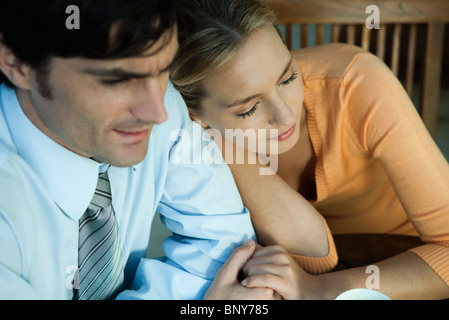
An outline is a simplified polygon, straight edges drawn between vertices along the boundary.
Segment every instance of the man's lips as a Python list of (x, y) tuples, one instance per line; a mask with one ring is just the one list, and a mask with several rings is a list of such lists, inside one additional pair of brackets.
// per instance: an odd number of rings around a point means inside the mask
[(296, 129), (296, 124), (295, 124), (286, 131), (275, 138), (276, 139), (279, 141), (282, 141), (287, 139), (291, 136), (292, 136)]
[(140, 142), (147, 139), (149, 135), (150, 129), (138, 130), (122, 130), (114, 129), (114, 133), (115, 132), (123, 139), (128, 143), (132, 144)]

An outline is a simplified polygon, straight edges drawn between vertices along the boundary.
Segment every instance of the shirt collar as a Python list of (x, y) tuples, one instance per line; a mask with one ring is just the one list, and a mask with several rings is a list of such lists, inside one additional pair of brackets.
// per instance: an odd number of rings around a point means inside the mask
[(105, 168), (102, 165), (88, 158), (80, 156), (61, 146), (38, 129), (27, 117), (22, 110), (14, 90), (3, 87), (1, 91), (1, 103), (11, 135), (18, 153), (30, 166), (48, 189), (51, 195), (57, 204), (67, 216), (74, 220), (78, 220), (86, 210), (93, 196), (97, 182), (100, 167)]

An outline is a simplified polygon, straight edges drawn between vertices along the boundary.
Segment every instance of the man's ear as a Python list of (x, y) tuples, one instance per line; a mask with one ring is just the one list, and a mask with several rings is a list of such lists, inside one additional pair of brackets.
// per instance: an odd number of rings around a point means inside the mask
[(1, 33), (0, 35), (0, 69), (7, 78), (16, 86), (22, 89), (29, 90), (31, 89), (30, 72), (31, 71), (29, 67), (21, 62), (8, 47), (1, 42)]

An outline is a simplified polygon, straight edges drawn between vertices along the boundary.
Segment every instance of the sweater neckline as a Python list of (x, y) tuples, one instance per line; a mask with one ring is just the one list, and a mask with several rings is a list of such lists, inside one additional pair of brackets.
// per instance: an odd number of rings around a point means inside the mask
[[(307, 113), (307, 123), (309, 134), (315, 155), (316, 159), (315, 171), (315, 175), (316, 193), (317, 197), (316, 200), (312, 200), (309, 202), (314, 203), (319, 202), (320, 200), (325, 198), (328, 194), (328, 189), (326, 185), (325, 175), (324, 171), (323, 152), (323, 142), (320, 134), (319, 129), (317, 122), (315, 108), (316, 102), (313, 93), (311, 89), (307, 84), (303, 77), (303, 86), (304, 94), (303, 103)], [(298, 62), (298, 64), (301, 70), (302, 68)], [(302, 75), (305, 73), (301, 71)]]

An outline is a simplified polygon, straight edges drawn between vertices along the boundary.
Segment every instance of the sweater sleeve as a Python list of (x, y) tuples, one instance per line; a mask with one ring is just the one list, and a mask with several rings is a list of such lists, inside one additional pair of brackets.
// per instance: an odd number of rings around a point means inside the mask
[(320, 216), (322, 220), (326, 230), (328, 242), (328, 254), (323, 257), (311, 257), (292, 254), (291, 255), (298, 264), (300, 266), (309, 273), (314, 274), (319, 274), (331, 271), (337, 265), (338, 261), (338, 257), (333, 237), (327, 224), (324, 218)]
[(401, 84), (384, 63), (372, 54), (362, 52), (354, 60), (344, 75), (341, 95), (342, 103), (347, 106), (347, 117), (354, 133), (362, 148), (380, 160), (393, 187), (410, 220), (426, 245), (410, 250), (418, 255), (449, 285), (449, 165), (426, 129), (420, 117)]

